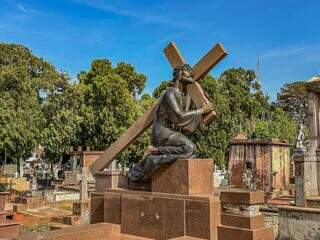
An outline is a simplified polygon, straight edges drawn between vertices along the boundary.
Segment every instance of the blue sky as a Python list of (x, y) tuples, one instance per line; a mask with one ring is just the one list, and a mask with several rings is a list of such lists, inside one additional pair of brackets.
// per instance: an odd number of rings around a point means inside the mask
[(228, 57), (210, 73), (217, 76), (226, 69), (233, 67), (242, 67), (256, 69), (258, 54), (260, 58), (261, 79), (264, 91), (274, 98), (284, 83), (307, 79), (320, 73), (320, 0), (202, 0), (198, 1), (192, 0), (161, 0), (157, 1), (145, 0), (24, 0), (0, 0), (0, 41), (20, 43), (30, 48), (35, 54), (44, 58), (73, 77), (81, 70), (88, 70), (92, 60), (98, 58), (108, 58), (114, 63), (124, 61), (133, 64), (139, 72), (145, 73), (148, 79), (146, 91), (151, 92), (163, 80), (171, 78), (171, 68), (162, 51), (169, 41), (175, 41), (187, 61), (192, 65), (217, 42), (222, 43), (229, 53)]

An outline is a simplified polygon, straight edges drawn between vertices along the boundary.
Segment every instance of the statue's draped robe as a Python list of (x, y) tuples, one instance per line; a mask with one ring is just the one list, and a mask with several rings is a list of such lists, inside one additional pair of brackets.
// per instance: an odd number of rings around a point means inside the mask
[(188, 132), (192, 132), (198, 127), (201, 122), (202, 116), (202, 109), (187, 111), (188, 107), (186, 105), (186, 98), (178, 88), (170, 87), (172, 88), (167, 89), (162, 96), (156, 112), (156, 117), (152, 129), (152, 145), (156, 147), (159, 153), (156, 155), (150, 155), (141, 163), (139, 163), (129, 170), (128, 176), (131, 181), (149, 181), (153, 172), (161, 166), (161, 165), (170, 163), (178, 159), (195, 158), (195, 145), (184, 135), (179, 132), (178, 129), (182, 129)]

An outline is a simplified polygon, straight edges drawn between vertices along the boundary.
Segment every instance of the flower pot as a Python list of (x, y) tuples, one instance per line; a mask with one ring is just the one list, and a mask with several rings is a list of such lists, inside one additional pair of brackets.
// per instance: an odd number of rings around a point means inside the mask
[(8, 196), (10, 192), (0, 192), (0, 211), (3, 210), (4, 210), (7, 197)]

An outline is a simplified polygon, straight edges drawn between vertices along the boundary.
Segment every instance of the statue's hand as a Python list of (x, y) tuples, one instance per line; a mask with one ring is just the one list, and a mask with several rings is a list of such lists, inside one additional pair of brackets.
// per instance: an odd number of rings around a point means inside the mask
[(205, 114), (210, 112), (213, 111), (213, 107), (211, 103), (205, 103), (202, 108), (203, 113)]

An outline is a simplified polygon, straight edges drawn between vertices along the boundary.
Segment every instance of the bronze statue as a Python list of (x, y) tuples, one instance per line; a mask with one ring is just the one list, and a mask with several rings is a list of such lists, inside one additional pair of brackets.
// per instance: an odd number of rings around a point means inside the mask
[(189, 110), (190, 106), (190, 99), (187, 94), (186, 87), (189, 84), (194, 83), (192, 70), (190, 66), (186, 64), (174, 69), (173, 75), (172, 86), (167, 89), (162, 95), (156, 111), (156, 116), (153, 125), (151, 135), (152, 146), (149, 146), (144, 155), (141, 161), (129, 170), (128, 175), (129, 180), (135, 182), (146, 182), (150, 181), (152, 173), (162, 165), (174, 162), (175, 160), (180, 159), (194, 158), (196, 150), (195, 144), (190, 141), (186, 136), (180, 133), (179, 129), (189, 132), (193, 132), (200, 124), (202, 119), (202, 115), (213, 110), (212, 106), (208, 104), (199, 109)]

